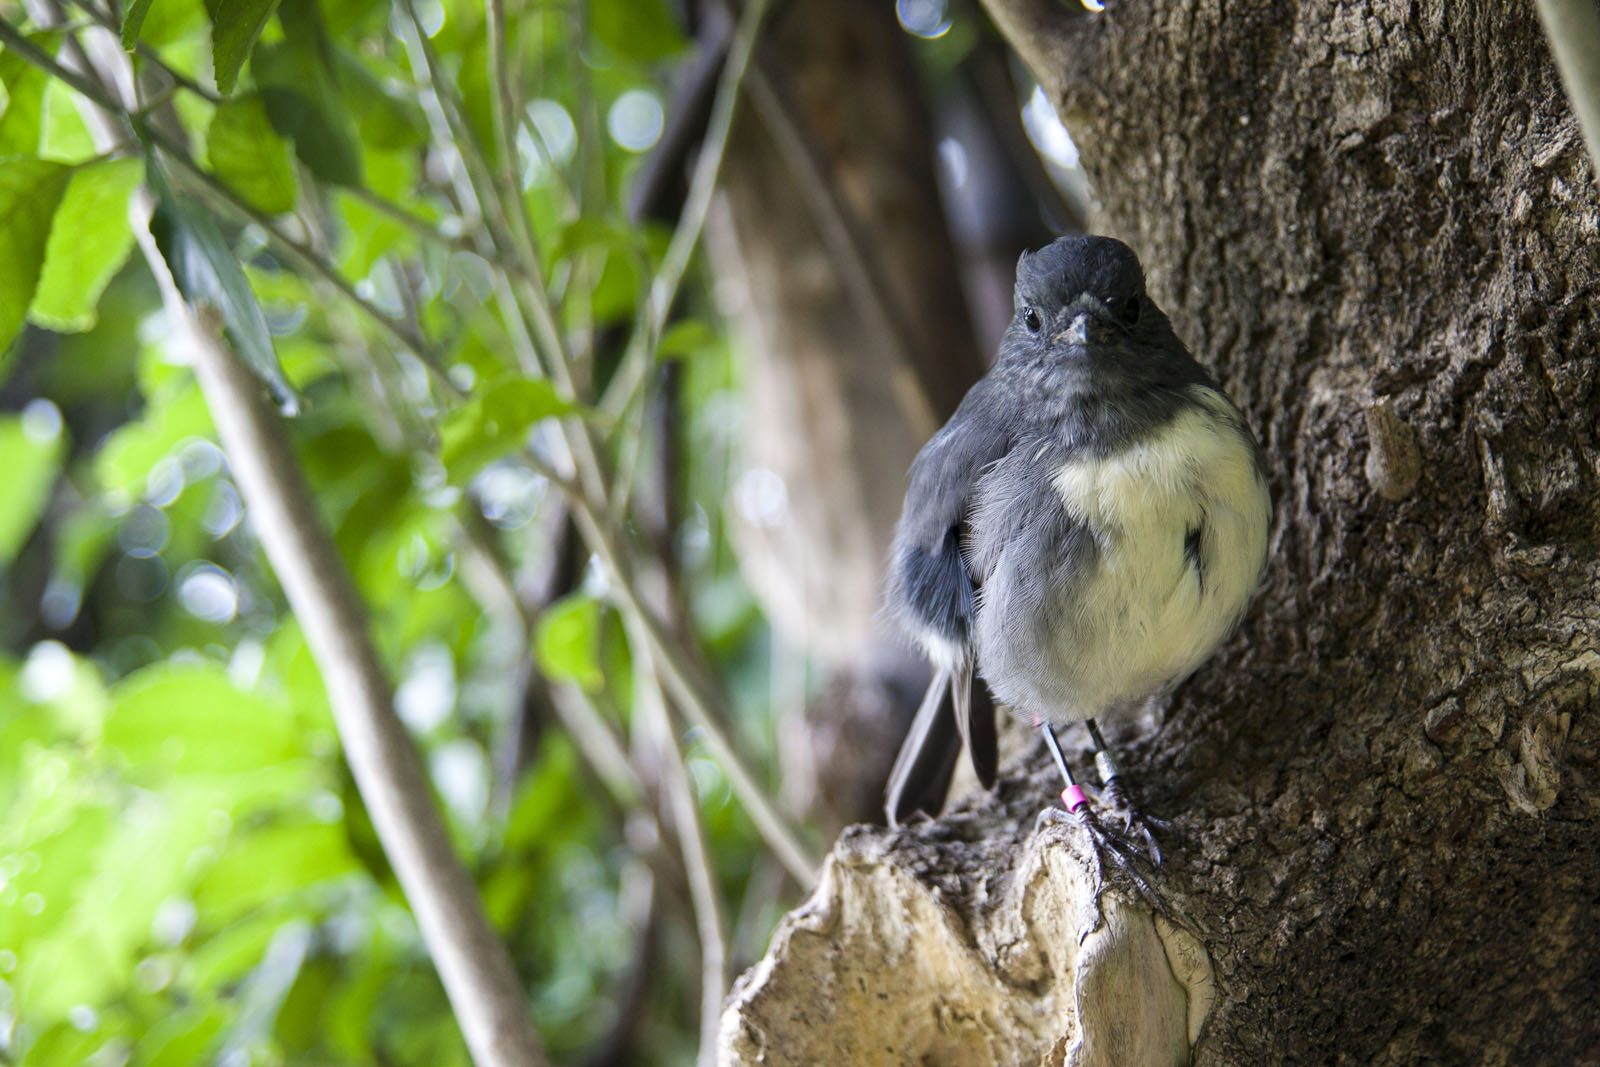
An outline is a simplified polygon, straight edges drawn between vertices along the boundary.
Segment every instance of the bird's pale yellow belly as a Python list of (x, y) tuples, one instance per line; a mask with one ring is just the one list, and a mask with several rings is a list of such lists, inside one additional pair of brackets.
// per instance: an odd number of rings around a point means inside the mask
[[(1070, 515), (1093, 531), (1100, 565), (1075, 591), (1060, 623), (1056, 649), (1063, 688), (1073, 707), (1050, 710), (1061, 717), (1090, 717), (1148, 696), (1197, 669), (1235, 625), (1257, 583), (1265, 558), (1271, 504), (1238, 415), (1227, 399), (1209, 388), (1193, 387), (1198, 406), (1179, 415), (1151, 439), (1110, 457), (1064, 463), (1052, 481)], [(1185, 550), (1186, 533), (1199, 529), (1198, 568)]]

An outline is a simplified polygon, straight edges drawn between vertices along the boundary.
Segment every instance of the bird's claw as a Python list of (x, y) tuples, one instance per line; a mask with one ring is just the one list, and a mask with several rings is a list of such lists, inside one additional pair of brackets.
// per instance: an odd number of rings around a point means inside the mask
[(1084, 804), (1072, 811), (1052, 806), (1041, 811), (1035, 823), (1035, 831), (1049, 825), (1066, 825), (1082, 829), (1095, 847), (1096, 855), (1104, 860), (1108, 859), (1135, 887), (1141, 896), (1155, 909), (1165, 914), (1168, 908), (1139, 866), (1147, 859), (1128, 838), (1102, 823), (1089, 805)]
[(1126, 840), (1142, 842), (1145, 854), (1156, 868), (1161, 866), (1163, 857), (1156, 833), (1170, 834), (1174, 827), (1170, 822), (1145, 815), (1141, 812), (1120, 777), (1112, 778), (1100, 791), (1101, 802), (1122, 822), (1121, 833)]

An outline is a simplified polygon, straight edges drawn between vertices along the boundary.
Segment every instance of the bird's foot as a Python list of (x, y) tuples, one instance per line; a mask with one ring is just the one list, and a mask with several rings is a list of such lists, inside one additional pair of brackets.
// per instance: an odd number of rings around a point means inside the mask
[(1139, 843), (1153, 865), (1157, 868), (1162, 864), (1163, 855), (1155, 832), (1170, 834), (1174, 828), (1170, 822), (1145, 815), (1140, 810), (1120, 776), (1111, 778), (1100, 790), (1100, 801), (1121, 823), (1120, 835), (1130, 841)]
[(1065, 825), (1083, 831), (1094, 847), (1096, 856), (1103, 862), (1107, 861), (1132, 883), (1142, 897), (1157, 910), (1165, 913), (1168, 908), (1140, 867), (1146, 858), (1132, 841), (1115, 830), (1103, 824), (1087, 802), (1077, 804), (1070, 810), (1063, 807), (1050, 806), (1039, 813), (1035, 825), (1035, 832), (1050, 825)]

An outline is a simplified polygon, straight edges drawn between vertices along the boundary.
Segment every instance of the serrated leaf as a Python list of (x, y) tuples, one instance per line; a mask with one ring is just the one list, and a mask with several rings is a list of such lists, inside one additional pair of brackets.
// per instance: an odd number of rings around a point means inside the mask
[(7, 348), (21, 327), (36, 290), (43, 267), (52, 220), (71, 176), (71, 169), (61, 164), (37, 159), (15, 159), (0, 167), (0, 349)]
[(486, 465), (522, 447), (532, 426), (544, 418), (584, 413), (585, 409), (561, 398), (547, 381), (532, 379), (508, 379), (490, 386), (447, 417), (441, 432), (442, 443), (441, 458), (452, 481), (458, 483), (468, 480)]
[(252, 93), (224, 101), (215, 109), (206, 136), (207, 161), (213, 171), (245, 200), (262, 211), (278, 214), (293, 210), (298, 191), (290, 144), (274, 130), (261, 94)]
[(534, 652), (541, 669), (549, 678), (573, 682), (588, 691), (598, 690), (604, 683), (599, 654), (601, 606), (594, 598), (583, 594), (572, 594), (552, 604), (539, 618), (534, 635)]
[(264, 382), (281, 408), (291, 413), (299, 408), (293, 391), (282, 372), (264, 316), (240, 264), (210, 215), (190, 202), (173, 196), (161, 186), (161, 209), (152, 226), (162, 252), (187, 300), (198, 305), (208, 306), (220, 312), (236, 351)]
[(21, 416), (0, 416), (0, 477), (6, 488), (5, 506), (0, 509), (0, 570), (8, 567), (38, 522), (59, 472), (63, 443), (60, 432), (42, 440), (37, 430), (30, 432)]
[(94, 327), (98, 302), (107, 285), (126, 260), (135, 239), (128, 217), (131, 198), (143, 179), (144, 165), (140, 158), (98, 161), (75, 169), (57, 208), (46, 250), (44, 264), (28, 316), (36, 323), (59, 332), (80, 332)]
[(280, 0), (206, 0), (206, 9), (212, 20), (213, 65), (218, 89), (222, 94), (230, 94), (264, 27), (278, 6)]

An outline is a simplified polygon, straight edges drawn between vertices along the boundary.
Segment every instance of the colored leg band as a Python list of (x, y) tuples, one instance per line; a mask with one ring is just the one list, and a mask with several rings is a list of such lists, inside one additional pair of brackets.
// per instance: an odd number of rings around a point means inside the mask
[(1081, 807), (1089, 803), (1081, 787), (1075, 783), (1065, 788), (1061, 794), (1062, 803), (1069, 812), (1075, 812)]
[(1095, 764), (1102, 784), (1108, 784), (1119, 775), (1118, 768), (1108, 751), (1102, 750), (1095, 752)]

